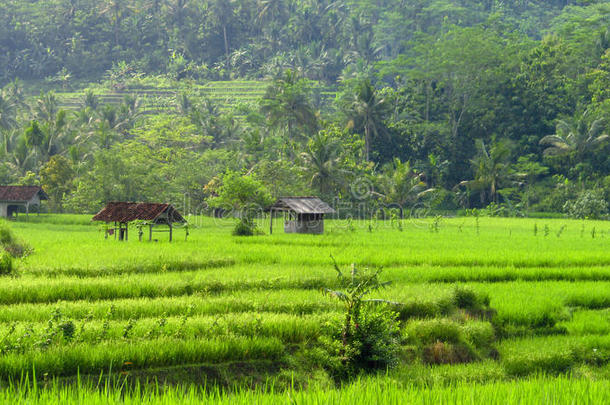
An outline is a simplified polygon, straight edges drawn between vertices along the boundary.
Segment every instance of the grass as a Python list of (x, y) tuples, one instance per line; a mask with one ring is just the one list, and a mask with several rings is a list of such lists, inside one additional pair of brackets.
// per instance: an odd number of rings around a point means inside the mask
[(333, 390), (316, 387), (306, 391), (291, 389), (277, 393), (272, 385), (256, 390), (240, 390), (229, 394), (219, 391), (206, 391), (201, 386), (191, 385), (162, 390), (158, 386), (127, 389), (122, 381), (103, 383), (99, 385), (82, 383), (76, 386), (67, 386), (54, 382), (44, 387), (30, 382), (10, 385), (6, 390), (0, 392), (0, 402), (39, 404), (57, 402), (64, 404), (76, 403), (99, 404), (197, 404), (201, 403), (220, 404), (283, 404), (287, 403), (310, 404), (369, 404), (373, 403), (396, 404), (410, 403), (427, 404), (452, 403), (461, 404), (471, 403), (502, 404), (510, 403), (529, 404), (551, 403), (556, 404), (596, 404), (607, 403), (610, 399), (610, 380), (591, 380), (580, 378), (540, 376), (514, 382), (496, 381), (484, 384), (474, 383), (457, 383), (428, 387), (401, 384), (382, 377), (360, 379), (338, 389)]
[[(388, 222), (327, 220), (325, 235), (288, 235), (281, 232), (245, 238), (230, 236), (233, 220), (192, 217), (188, 242), (177, 231), (174, 243), (105, 240), (101, 228), (84, 215), (32, 215), (29, 221), (9, 223), (15, 234), (33, 247), (33, 254), (16, 261), (17, 275), (0, 279), (0, 403), (12, 397), (18, 402), (43, 403), (50, 398), (63, 398), (63, 402), (112, 403), (166, 403), (203, 401), (213, 403), (284, 403), (288, 397), (299, 403), (339, 403), (403, 402), (404, 397), (419, 402), (562, 403), (565, 394), (592, 403), (607, 402), (610, 355), (610, 249), (610, 222), (547, 218), (527, 219), (481, 218), (478, 232), (474, 217), (444, 218), (437, 233), (430, 230), (431, 219), (404, 221), (401, 229)], [(323, 368), (318, 338), (343, 318), (341, 303), (322, 296), (321, 288), (338, 286), (330, 255), (347, 271), (352, 262), (358, 267), (383, 267), (382, 279), (392, 283), (374, 296), (397, 302), (402, 332), (402, 363), (395, 371), (346, 383), (340, 388)], [(171, 384), (145, 384), (136, 392), (115, 386), (79, 386), (78, 375), (88, 382), (111, 367), (130, 376), (129, 388), (142, 378), (171, 380)], [(455, 292), (458, 286), (475, 292), (478, 297), (489, 297), (489, 318), (457, 306)], [(467, 351), (470, 363), (427, 366), (431, 351), (445, 347)], [(273, 228), (282, 230), (280, 219)], [(261, 230), (269, 225), (260, 221)]]

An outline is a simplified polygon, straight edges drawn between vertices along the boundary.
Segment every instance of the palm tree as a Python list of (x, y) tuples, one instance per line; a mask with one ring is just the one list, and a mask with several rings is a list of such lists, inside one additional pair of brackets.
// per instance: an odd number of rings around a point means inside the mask
[(340, 163), (343, 155), (343, 148), (339, 138), (333, 137), (331, 131), (321, 131), (310, 138), (305, 151), (301, 153), (301, 158), (305, 165), (304, 170), (310, 175), (310, 185), (318, 188), (321, 194), (327, 196), (332, 192), (333, 184), (341, 183), (344, 172), (340, 167)]
[(572, 125), (563, 120), (559, 120), (556, 126), (556, 134), (546, 136), (540, 140), (540, 144), (549, 146), (544, 150), (544, 154), (548, 156), (559, 155), (573, 155), (577, 161), (581, 161), (596, 147), (610, 139), (610, 136), (602, 133), (604, 130), (604, 119), (596, 119), (588, 126), (588, 120), (589, 112), (587, 111)]
[(45, 122), (53, 120), (59, 110), (59, 103), (57, 98), (54, 92), (51, 91), (47, 93), (41, 93), (36, 102), (34, 110), (35, 116), (37, 120), (41, 122)]
[(122, 22), (131, 11), (133, 11), (134, 7), (130, 5), (124, 6), (124, 2), (120, 0), (105, 0), (101, 6), (99, 12), (100, 15), (104, 16), (108, 19), (111, 24), (113, 28), (114, 40), (114, 46), (118, 46), (120, 41), (120, 28)]
[(370, 80), (366, 79), (359, 83), (354, 94), (353, 94), (351, 103), (347, 107), (347, 113), (350, 119), (359, 121), (364, 131), (365, 139), (365, 158), (367, 162), (370, 161), (370, 147), (373, 136), (377, 137), (383, 129), (383, 122), (386, 116), (390, 111), (390, 106), (384, 98), (380, 97)]
[(397, 204), (400, 208), (402, 218), (402, 210), (406, 207), (413, 206), (422, 198), (436, 189), (429, 188), (424, 179), (424, 174), (417, 171), (411, 167), (409, 162), (401, 162), (399, 158), (394, 158), (393, 162), (384, 166), (384, 169), (379, 179), (381, 193), (373, 193), (382, 198), (389, 204)]
[(172, 16), (175, 26), (182, 27), (184, 18), (188, 11), (188, 7), (190, 2), (189, 0), (173, 0), (171, 1), (167, 1), (168, 14)]
[(0, 132), (7, 131), (15, 127), (17, 123), (16, 120), (16, 106), (8, 96), (3, 92), (0, 95)]
[(509, 183), (513, 174), (509, 163), (510, 151), (507, 143), (503, 142), (499, 142), (492, 146), (488, 151), (483, 141), (479, 139), (475, 142), (478, 153), (471, 163), (475, 172), (475, 179), (461, 182), (459, 185), (463, 185), (474, 191), (480, 192), (481, 204), (487, 201), (498, 202), (498, 190), (503, 186)]
[(212, 10), (216, 20), (222, 28), (223, 37), (225, 52), (225, 58), (226, 68), (230, 70), (230, 53), (228, 32), (227, 28), (230, 23), (232, 18), (235, 14), (234, 5), (235, 0), (217, 0), (212, 3)]
[(318, 127), (318, 118), (311, 104), (309, 99), (305, 81), (297, 78), (296, 74), (290, 70), (287, 70), (282, 77), (274, 81), (274, 83), (268, 87), (265, 95), (261, 103), (261, 110), (268, 117), (271, 127), (280, 127), (285, 129), (285, 134), (290, 141), (295, 138), (294, 128), (298, 128), (307, 133), (313, 133)]
[(35, 155), (35, 150), (34, 150), (28, 146), (25, 136), (19, 134), (13, 139), (14, 143), (13, 148), (11, 152), (8, 156), (7, 164), (15, 171), (23, 175), (30, 169), (34, 169)]

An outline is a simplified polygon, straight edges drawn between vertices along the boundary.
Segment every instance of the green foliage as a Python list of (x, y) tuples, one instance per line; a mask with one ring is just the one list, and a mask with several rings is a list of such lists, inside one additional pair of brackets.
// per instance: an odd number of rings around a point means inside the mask
[(50, 197), (53, 208), (60, 212), (64, 211), (62, 203), (65, 195), (67, 195), (71, 189), (71, 182), (74, 174), (71, 165), (67, 158), (59, 155), (56, 155), (50, 158), (50, 159), (40, 171), (41, 184), (45, 191)]
[(335, 268), (337, 272), (340, 285), (345, 288), (345, 292), (326, 288), (322, 290), (327, 294), (338, 299), (345, 305), (345, 319), (341, 328), (332, 336), (335, 340), (336, 347), (330, 346), (331, 354), (339, 357), (341, 366), (333, 370), (340, 377), (347, 377), (352, 376), (362, 371), (369, 371), (392, 368), (397, 365), (399, 349), (399, 331), (397, 321), (397, 314), (389, 308), (375, 308), (371, 305), (397, 305), (388, 301), (373, 299), (365, 299), (364, 297), (388, 284), (379, 281), (378, 277), (381, 270), (372, 271), (367, 269), (360, 271), (352, 264), (349, 276), (344, 277), (335, 260)]
[(218, 195), (209, 198), (208, 202), (211, 207), (223, 209), (237, 214), (246, 220), (249, 221), (266, 210), (272, 202), (272, 198), (269, 192), (262, 183), (257, 179), (255, 175), (245, 175), (235, 172), (229, 171), (222, 176), (221, 183), (216, 190), (212, 191)]
[[(28, 255), (31, 251), (31, 248), (25, 243), (15, 236), (8, 224), (3, 221), (0, 221), (0, 248), (3, 255), (5, 254), (12, 258), (21, 258)], [(12, 268), (11, 261), (9, 263), (8, 259), (4, 258), (6, 267), (11, 269), (5, 270), (4, 274), (8, 274)]]
[(258, 233), (259, 231), (255, 223), (251, 220), (245, 218), (241, 218), (236, 224), (232, 231), (232, 235), (237, 236), (252, 236)]
[(6, 251), (1, 251), (0, 254), (0, 275), (7, 275), (12, 274), (13, 270), (13, 257)]
[(580, 219), (597, 219), (601, 218), (608, 213), (608, 204), (601, 190), (583, 190), (574, 201), (567, 201), (564, 206), (564, 210), (570, 217)]

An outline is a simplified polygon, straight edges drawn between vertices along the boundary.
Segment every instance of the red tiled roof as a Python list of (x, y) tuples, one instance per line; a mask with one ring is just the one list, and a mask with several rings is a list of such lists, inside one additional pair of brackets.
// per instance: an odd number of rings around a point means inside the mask
[(0, 201), (11, 202), (26, 202), (30, 200), (38, 194), (41, 200), (45, 200), (48, 198), (40, 186), (0, 186)]
[(93, 217), (92, 221), (117, 222), (130, 222), (136, 220), (154, 221), (161, 215), (167, 211), (172, 222), (186, 222), (182, 216), (175, 210), (171, 204), (146, 203), (124, 202), (109, 202), (100, 212)]

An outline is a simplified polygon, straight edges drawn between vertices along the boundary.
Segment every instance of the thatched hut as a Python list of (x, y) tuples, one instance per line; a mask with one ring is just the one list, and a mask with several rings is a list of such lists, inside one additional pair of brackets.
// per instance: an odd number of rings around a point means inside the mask
[(296, 233), (319, 234), (324, 233), (324, 215), (335, 213), (335, 210), (326, 203), (317, 197), (281, 197), (270, 209), (271, 213), (270, 230), (272, 234), (273, 216), (274, 212), (279, 211), (284, 213), (284, 231), (287, 233)]
[(142, 240), (142, 227), (149, 226), (149, 240), (152, 241), (153, 228), (163, 225), (169, 228), (166, 230), (157, 230), (154, 232), (169, 232), (169, 240), (172, 241), (174, 223), (185, 224), (186, 220), (182, 216), (171, 204), (147, 203), (123, 202), (110, 202), (99, 212), (94, 216), (92, 220), (105, 222), (108, 224), (113, 223), (113, 227), (106, 229), (106, 236), (113, 235), (120, 240), (128, 240), (128, 233), (129, 223), (135, 221), (143, 221), (138, 224), (140, 228), (139, 240)]

